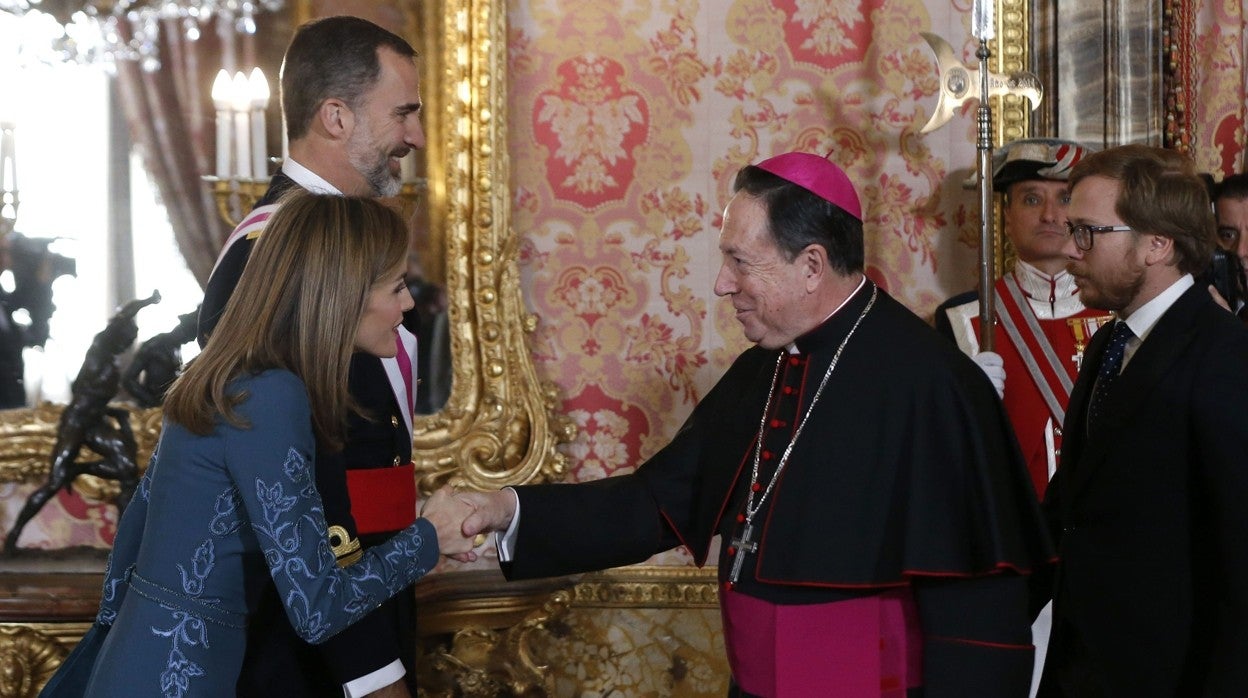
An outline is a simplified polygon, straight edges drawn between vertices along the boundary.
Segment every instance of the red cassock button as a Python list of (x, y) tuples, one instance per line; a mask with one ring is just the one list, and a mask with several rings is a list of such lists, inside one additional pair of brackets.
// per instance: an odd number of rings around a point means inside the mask
[(762, 489), (760, 483), (753, 483), (751, 487), (751, 488), (754, 492), (758, 492)]

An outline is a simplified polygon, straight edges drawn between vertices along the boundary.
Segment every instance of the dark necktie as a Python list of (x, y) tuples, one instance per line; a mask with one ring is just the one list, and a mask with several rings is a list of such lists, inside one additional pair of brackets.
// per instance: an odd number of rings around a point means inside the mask
[(1118, 320), (1112, 328), (1109, 342), (1103, 355), (1088, 412), (1088, 429), (1090, 433), (1095, 431), (1104, 414), (1104, 409), (1113, 386), (1120, 373), (1127, 343), (1134, 335), (1125, 321)]

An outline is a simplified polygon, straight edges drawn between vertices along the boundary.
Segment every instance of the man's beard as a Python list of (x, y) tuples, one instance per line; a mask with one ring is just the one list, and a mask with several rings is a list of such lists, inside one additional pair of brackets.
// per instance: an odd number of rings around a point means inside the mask
[(385, 197), (397, 196), (401, 188), (400, 176), (391, 173), (389, 165), (390, 152), (378, 153), (372, 145), (371, 133), (366, 129), (357, 130), (348, 149), (349, 162), (365, 179), (372, 190), (374, 196)]
[(1114, 271), (1111, 278), (1096, 279), (1092, 284), (1080, 287), (1080, 297), (1083, 304), (1088, 307), (1110, 311), (1121, 311), (1130, 305), (1138, 295), (1144, 283), (1145, 266), (1128, 261), (1128, 266)]

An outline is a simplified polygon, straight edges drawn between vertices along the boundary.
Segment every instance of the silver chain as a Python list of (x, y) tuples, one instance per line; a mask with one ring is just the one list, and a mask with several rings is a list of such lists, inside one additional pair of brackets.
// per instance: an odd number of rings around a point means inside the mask
[(768, 415), (781, 365), (785, 357), (783, 351), (778, 357), (767, 401), (762, 414), (755, 450), (749, 491), (745, 509), (745, 524), (750, 525), (774, 488), (786, 464), (795, 444), (821, 395), (847, 344), (876, 301), (878, 287), (873, 286), (870, 299), (837, 349), (803, 417), (780, 459), (767, 487), (759, 499), (757, 506), (754, 506), (755, 486), (758, 481), (762, 448)]

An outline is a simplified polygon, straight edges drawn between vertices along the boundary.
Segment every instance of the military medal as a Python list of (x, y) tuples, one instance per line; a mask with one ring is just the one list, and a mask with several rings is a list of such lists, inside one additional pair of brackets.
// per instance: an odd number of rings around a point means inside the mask
[(1082, 317), (1073, 317), (1066, 320), (1074, 337), (1076, 352), (1071, 358), (1077, 371), (1080, 370), (1086, 343), (1102, 324), (1114, 319), (1114, 315), (1103, 315), (1105, 316)]

